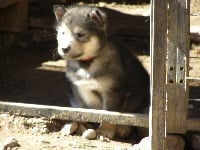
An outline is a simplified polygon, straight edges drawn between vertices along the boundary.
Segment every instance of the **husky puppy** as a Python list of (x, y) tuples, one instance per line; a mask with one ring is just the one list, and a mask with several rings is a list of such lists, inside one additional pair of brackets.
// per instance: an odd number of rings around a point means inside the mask
[[(67, 68), (66, 75), (70, 85), (71, 85), (71, 90), (69, 91), (71, 95), (70, 100), (72, 107), (76, 107), (107, 110), (111, 111), (126, 112), (130, 113), (139, 112), (144, 108), (149, 105), (149, 77), (142, 65), (138, 60), (129, 50), (122, 46), (107, 34), (107, 14), (98, 8), (86, 6), (72, 6), (68, 8), (58, 5), (54, 6), (54, 12), (57, 20), (57, 24), (56, 31), (57, 29), (58, 52), (60, 56), (67, 60)], [(100, 128), (96, 130), (98, 134), (112, 138), (119, 133), (119, 136), (126, 136), (126, 129), (121, 126), (117, 126), (108, 124), (102, 124)], [(118, 133), (118, 128), (121, 130)]]

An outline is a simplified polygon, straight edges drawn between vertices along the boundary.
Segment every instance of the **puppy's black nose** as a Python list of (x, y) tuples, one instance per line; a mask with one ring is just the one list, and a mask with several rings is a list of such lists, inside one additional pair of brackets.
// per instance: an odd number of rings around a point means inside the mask
[(70, 49), (72, 47), (68, 46), (67, 48), (62, 48), (62, 51), (65, 53), (67, 53)]

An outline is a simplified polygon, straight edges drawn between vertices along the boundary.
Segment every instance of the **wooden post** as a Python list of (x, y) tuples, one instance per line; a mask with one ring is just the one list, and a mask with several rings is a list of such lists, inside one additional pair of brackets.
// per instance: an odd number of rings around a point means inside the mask
[(178, 34), (177, 39), (178, 37), (177, 50), (177, 65), (176, 72), (177, 86), (176, 105), (176, 130), (183, 133), (186, 132), (185, 126), (188, 110), (188, 88), (185, 77), (188, 76), (188, 62), (189, 54), (188, 56), (189, 50), (189, 33), (190, 27), (189, 29), (190, 21), (189, 19), (190, 15), (190, 4), (190, 0), (178, 0), (178, 25), (177, 23), (178, 29)]
[(188, 109), (188, 88), (186, 80), (186, 76), (188, 76), (188, 68), (189, 36), (189, 0), (169, 0), (168, 23), (168, 40), (167, 49), (168, 53), (167, 70), (167, 101), (168, 99), (167, 108), (167, 132), (176, 133), (184, 133), (186, 130), (186, 121)]
[(166, 38), (167, 32), (167, 1), (153, 0), (151, 2), (151, 57), (151, 101), (149, 127), (149, 131), (151, 146), (151, 150), (165, 150), (165, 137), (166, 135), (165, 122), (166, 116), (165, 118), (166, 100), (166, 58), (167, 40), (167, 36)]
[(178, 29), (177, 23), (178, 19), (177, 21), (178, 16), (177, 11), (178, 1), (176, 0), (169, 0), (168, 19), (168, 35), (167, 52), (168, 50), (167, 57), (167, 99), (167, 130), (171, 132), (172, 132), (175, 130), (175, 126), (176, 118), (174, 117), (176, 113), (176, 105), (174, 104), (176, 97), (176, 72), (177, 54), (177, 27)]

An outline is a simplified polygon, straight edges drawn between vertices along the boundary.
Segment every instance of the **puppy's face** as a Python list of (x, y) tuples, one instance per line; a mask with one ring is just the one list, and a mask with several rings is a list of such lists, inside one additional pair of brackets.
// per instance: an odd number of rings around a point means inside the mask
[(103, 47), (105, 38), (106, 28), (106, 15), (98, 9), (85, 6), (75, 6), (68, 9), (66, 9), (61, 6), (55, 6), (54, 9), (58, 24), (57, 27), (58, 52), (62, 57), (72, 59), (85, 61), (83, 60), (89, 60), (95, 57), (98, 57), (101, 48)]
[(101, 47), (100, 40), (97, 35), (91, 33), (82, 27), (76, 26), (72, 29), (71, 29), (64, 23), (60, 23), (62, 24), (58, 26), (57, 31), (58, 50), (58, 53), (65, 58), (67, 58), (79, 60), (86, 60), (91, 58), (92, 57), (96, 57), (98, 54), (98, 52)]

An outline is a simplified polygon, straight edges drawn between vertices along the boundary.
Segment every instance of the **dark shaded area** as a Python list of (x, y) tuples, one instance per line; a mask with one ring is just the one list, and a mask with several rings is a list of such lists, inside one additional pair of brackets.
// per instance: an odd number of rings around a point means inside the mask
[[(54, 36), (55, 31), (51, 30), (42, 31), (42, 29), (30, 29), (23, 33), (2, 33), (0, 41), (0, 101), (21, 102), (28, 103), (41, 104), (52, 105), (65, 106), (69, 106), (67, 98), (67, 85), (64, 72), (46, 70), (42, 70), (36, 69), (41, 66), (41, 63), (51, 60), (53, 60), (52, 55), (53, 57), (52, 50), (57, 47), (57, 42), (54, 38), (46, 41), (46, 37)], [(119, 37), (131, 48), (133, 52), (143, 54), (145, 54), (148, 46), (148, 41), (141, 38), (127, 38)]]
[[(56, 41), (53, 41), (37, 43), (31, 40), (32, 33), (27, 32), (24, 36), (23, 34), (18, 35), (14, 35), (17, 37), (12, 42), (10, 47), (6, 46), (1, 46), (0, 55), (0, 101), (7, 101), (20, 102), (42, 104), (68, 106), (67, 96), (66, 92), (67, 86), (65, 80), (65, 72), (58, 72), (43, 70), (35, 69), (41, 65), (41, 63), (52, 59), (52, 55), (50, 51), (52, 48), (56, 47)], [(7, 43), (1, 42), (5, 45)]]
[[(148, 16), (144, 16), (134, 15), (124, 13), (111, 9), (103, 7), (104, 8), (100, 8), (107, 13), (108, 26), (108, 30), (109, 34), (111, 34), (127, 36), (131, 37), (131, 36), (138, 37), (149, 38), (150, 36), (150, 19)], [(129, 37), (125, 37), (127, 38)]]
[[(79, 0), (41, 0), (43, 1), (37, 0), (29, 0), (29, 14), (27, 15), (35, 17), (47, 16), (51, 15), (51, 16), (55, 15), (51, 12), (53, 12), (53, 8), (52, 6), (56, 4), (61, 4), (66, 6), (68, 5), (72, 5), (80, 2), (89, 3), (94, 3), (105, 2), (109, 4), (109, 3), (124, 4), (146, 4), (150, 3), (150, 0), (116, 0), (118, 1), (114, 0), (87, 0), (83, 1)], [(43, 11), (38, 11), (38, 10), (42, 10)], [(45, 8), (45, 12), (44, 10)]]
[(192, 99), (199, 99), (200, 97), (200, 87), (198, 86), (190, 86), (189, 91), (189, 97)]
[[(127, 39), (133, 37), (137, 37), (148, 38), (149, 40), (150, 34), (150, 20), (149, 16), (144, 16), (127, 14), (125, 13), (104, 7), (100, 8), (107, 13), (108, 29), (108, 33), (111, 34), (123, 36), (128, 36)], [(55, 3), (48, 2), (44, 3), (44, 2), (35, 1), (35, 2), (29, 4), (29, 19), (31, 20), (29, 24), (32, 27), (44, 28), (48, 28), (53, 29), (55, 25), (55, 17), (53, 11), (53, 6)], [(60, 3), (65, 5), (66, 6), (71, 5), (68, 3)], [(41, 11), (44, 10), (45, 8), (45, 11)]]
[(189, 96), (190, 100), (189, 102), (191, 105), (192, 106), (189, 112), (189, 116), (193, 118), (200, 118), (200, 86), (190, 86), (189, 89)]

